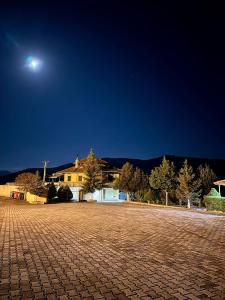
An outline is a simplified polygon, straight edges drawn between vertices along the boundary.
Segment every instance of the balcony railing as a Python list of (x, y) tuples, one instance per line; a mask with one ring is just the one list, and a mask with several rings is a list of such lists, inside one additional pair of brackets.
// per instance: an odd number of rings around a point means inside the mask
[(57, 186), (63, 186), (76, 187), (81, 186), (82, 182), (75, 182), (77, 183), (71, 182), (55, 182), (53, 183)]
[[(78, 182), (74, 183), (76, 182), (54, 182), (54, 185), (57, 186), (62, 186), (77, 187), (81, 187), (84, 182), (85, 181), (82, 181)], [(111, 182), (106, 183), (104, 186), (107, 187), (113, 187), (113, 183)]]

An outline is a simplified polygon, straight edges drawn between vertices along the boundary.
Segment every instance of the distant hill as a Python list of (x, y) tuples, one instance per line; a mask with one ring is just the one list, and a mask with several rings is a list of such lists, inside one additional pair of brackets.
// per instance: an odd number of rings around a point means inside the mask
[(12, 173), (10, 171), (4, 170), (0, 170), (0, 176), (6, 175)]
[[(43, 168), (28, 168), (26, 169), (25, 169), (12, 173), (1, 176), (0, 177), (0, 184), (4, 184), (8, 182), (14, 182), (16, 177), (20, 174), (26, 172), (36, 173), (37, 170), (42, 178), (43, 175)], [(51, 175), (51, 174), (64, 169), (72, 166), (72, 163), (70, 163), (68, 164), (62, 165), (58, 167), (48, 168), (47, 171), (47, 175)]]
[[(214, 171), (216, 174), (218, 178), (225, 178), (225, 159), (211, 159), (205, 158), (183, 157), (170, 155), (166, 155), (166, 158), (174, 162), (176, 169), (180, 169), (185, 159), (187, 158), (189, 164), (196, 170), (200, 164), (204, 165), (205, 163), (209, 165)], [(145, 172), (149, 174), (154, 167), (158, 166), (161, 162), (163, 158), (163, 156), (159, 157), (146, 160), (127, 158), (102, 158), (105, 160), (116, 167), (121, 168), (123, 164), (127, 161), (140, 168)]]
[[(121, 168), (125, 162), (130, 162), (135, 166), (141, 168), (145, 172), (149, 174), (154, 167), (158, 166), (161, 162), (163, 157), (159, 157), (146, 160), (139, 159), (125, 158), (101, 158), (106, 161), (114, 167)], [(198, 158), (188, 157), (188, 161), (193, 167), (195, 169), (201, 164), (207, 163), (214, 171), (219, 179), (225, 179), (225, 159), (216, 159)], [(43, 176), (43, 168), (30, 168), (26, 169), (13, 173), (11, 173), (0, 176), (0, 184), (4, 184), (8, 182), (14, 182), (16, 177), (20, 174), (24, 172), (30, 172), (35, 173), (38, 169), (40, 176)], [(185, 158), (185, 157), (174, 156), (170, 155), (165, 156), (172, 161), (173, 161), (177, 169), (181, 167)], [(60, 166), (47, 169), (47, 175), (51, 175), (51, 174), (64, 169), (72, 166), (72, 163), (68, 163)]]

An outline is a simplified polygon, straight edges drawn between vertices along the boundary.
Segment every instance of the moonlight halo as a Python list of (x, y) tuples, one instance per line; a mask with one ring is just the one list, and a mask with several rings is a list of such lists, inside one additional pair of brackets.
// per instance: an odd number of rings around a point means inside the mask
[(33, 56), (29, 56), (26, 58), (25, 67), (28, 69), (33, 72), (36, 72), (41, 70), (43, 63), (39, 58)]

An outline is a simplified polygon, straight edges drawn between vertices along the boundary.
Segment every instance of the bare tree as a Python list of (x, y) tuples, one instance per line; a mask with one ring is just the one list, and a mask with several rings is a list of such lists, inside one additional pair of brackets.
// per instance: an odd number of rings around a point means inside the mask
[(16, 185), (18, 185), (20, 190), (25, 192), (25, 193), (29, 192), (33, 194), (38, 195), (42, 194), (45, 189), (42, 181), (40, 177), (40, 176), (37, 175), (32, 173), (26, 172), (28, 173), (23, 173), (17, 176), (15, 182)]
[(217, 178), (214, 172), (210, 167), (209, 165), (205, 164), (204, 166), (200, 165), (198, 168), (198, 174), (202, 191), (202, 194), (203, 196), (208, 194), (210, 191), (213, 185), (213, 183), (216, 179)]

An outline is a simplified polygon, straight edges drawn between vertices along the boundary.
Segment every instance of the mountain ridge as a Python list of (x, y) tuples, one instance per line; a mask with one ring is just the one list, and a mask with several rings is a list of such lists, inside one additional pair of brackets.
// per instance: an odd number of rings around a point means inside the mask
[[(175, 166), (178, 170), (182, 165), (184, 160), (187, 159), (190, 165), (192, 165), (195, 171), (200, 164), (208, 164), (213, 170), (219, 179), (225, 178), (225, 159), (215, 159), (207, 158), (191, 157), (187, 157), (171, 155), (165, 155), (166, 158), (174, 162)], [(129, 158), (117, 158), (103, 157), (102, 159), (106, 161), (114, 167), (121, 168), (125, 162), (129, 162), (135, 166), (141, 168), (145, 172), (149, 174), (154, 167), (159, 166), (162, 160), (163, 156), (159, 156), (159, 157), (147, 159)], [(38, 170), (41, 177), (43, 174), (43, 168), (28, 168), (19, 171), (3, 175), (0, 175), (0, 184), (4, 184), (8, 182), (13, 182), (18, 175), (24, 172), (30, 172), (34, 173)], [(47, 169), (47, 175), (51, 175), (51, 174), (70, 167), (74, 164), (72, 163), (68, 163), (56, 167), (52, 167)]]
[(13, 173), (7, 170), (0, 170), (0, 176), (3, 176), (11, 173)]

